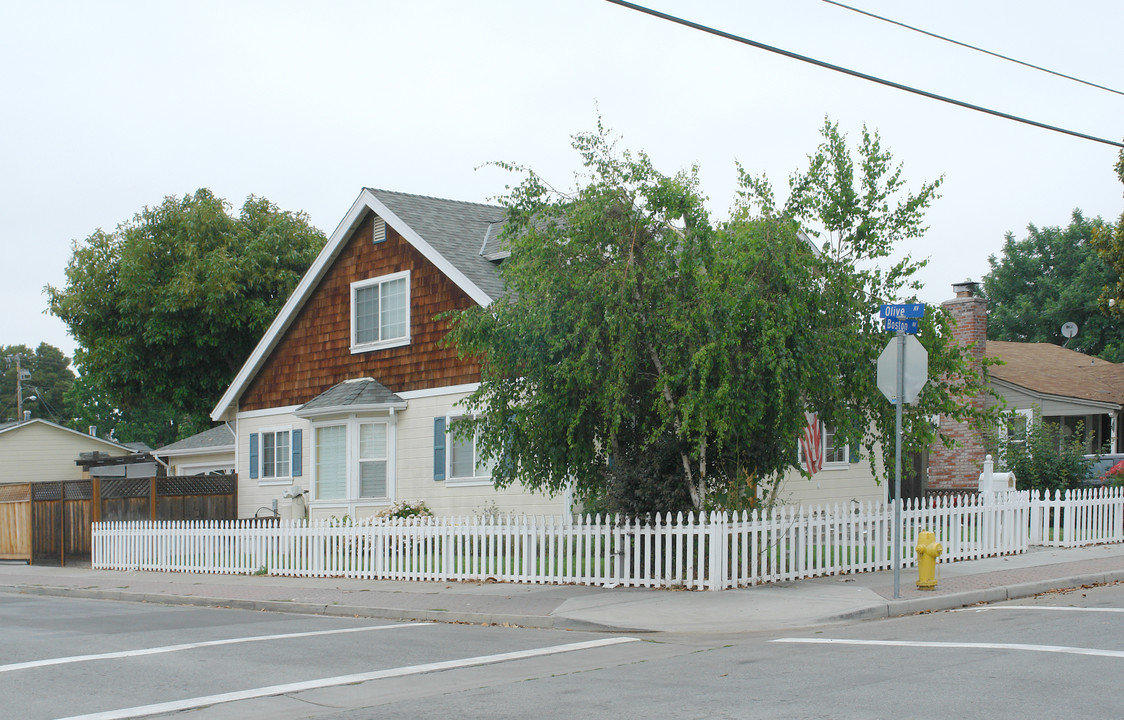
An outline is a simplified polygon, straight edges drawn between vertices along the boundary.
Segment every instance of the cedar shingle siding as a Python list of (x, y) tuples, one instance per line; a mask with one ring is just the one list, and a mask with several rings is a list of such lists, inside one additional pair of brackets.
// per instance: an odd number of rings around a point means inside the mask
[[(372, 215), (368, 215), (352, 236), (241, 398), (240, 411), (303, 404), (343, 380), (361, 377), (373, 377), (394, 392), (479, 382), (478, 364), (458, 360), (453, 350), (439, 345), (447, 330), (447, 323), (433, 320), (436, 315), (450, 310), (463, 309), (474, 303), (467, 295), (388, 225), (386, 242), (372, 245)], [(350, 283), (406, 270), (410, 270), (410, 345), (356, 354), (350, 352)]]

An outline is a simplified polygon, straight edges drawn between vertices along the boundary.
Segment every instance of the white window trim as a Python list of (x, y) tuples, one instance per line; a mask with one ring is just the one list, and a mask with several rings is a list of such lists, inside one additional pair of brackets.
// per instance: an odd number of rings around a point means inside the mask
[[(1006, 451), (1010, 441), (1009, 430), (1010, 422), (1001, 422), (999, 425), (999, 442), (998, 452), (1000, 463), (1006, 463)], [(1024, 438), (1028, 437), (1032, 426), (1035, 421), (1035, 409), (1033, 408), (1017, 409), (1011, 411), (1011, 415), (1021, 416), (1025, 423), (1024, 434)], [(1011, 416), (1010, 421), (1016, 419)]]
[[(291, 425), (284, 426), (274, 426), (258, 428), (255, 432), (259, 435), (257, 463), (258, 485), (263, 487), (268, 486), (293, 485), (292, 471), (293, 467), (293, 429)], [(264, 435), (278, 432), (287, 432), (289, 436), (289, 453), (288, 474), (281, 476), (276, 476), (267, 478), (264, 474), (265, 444)]]
[[(311, 507), (318, 509), (342, 509), (353, 515), (357, 507), (388, 507), (395, 502), (397, 485), (396, 459), (397, 414), (392, 410), (388, 415), (355, 415), (312, 423), (310, 431), (309, 474)], [(369, 423), (385, 423), (387, 427), (387, 469), (386, 478), (387, 498), (359, 498), (359, 425)], [(316, 496), (319, 487), (316, 433), (319, 429), (334, 426), (345, 426), (345, 457), (346, 477), (344, 497), (323, 499)]]
[[(493, 486), (492, 476), (453, 477), (452, 468), (453, 446), (455, 439), (452, 428), (454, 422), (467, 416), (463, 414), (449, 414), (445, 416), (446, 440), (445, 465), (445, 485), (455, 487)], [(474, 460), (473, 464), (475, 472), (476, 460), (476, 444), (478, 437), (478, 430), (474, 440)]]
[[(408, 345), (411, 341), (411, 293), (410, 270), (399, 272), (359, 281), (351, 282), (350, 287), (350, 353), (356, 354)], [(358, 290), (396, 280), (405, 278), (405, 318), (406, 332), (404, 336), (387, 340), (382, 340), (370, 343), (359, 344), (356, 339), (357, 328), (356, 323), (356, 294)]]
[[(840, 471), (850, 469), (854, 463), (851, 462), (850, 453), (851, 447), (848, 445), (843, 448), (844, 454), (844, 460), (840, 461), (827, 461), (826, 458), (828, 454), (827, 445), (827, 428), (825, 423), (817, 418), (820, 430), (820, 448), (821, 454), (825, 459), (819, 471)], [(808, 468), (800, 441), (798, 440), (796, 444), (798, 464), (805, 469)]]

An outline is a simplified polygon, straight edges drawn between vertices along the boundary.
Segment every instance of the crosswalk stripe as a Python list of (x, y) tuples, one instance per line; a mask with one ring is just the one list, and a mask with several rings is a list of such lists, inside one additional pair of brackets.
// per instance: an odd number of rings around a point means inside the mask
[(615, 645), (624, 643), (637, 642), (639, 638), (625, 637), (615, 637), (597, 640), (453, 660), (430, 663), (285, 684), (122, 709), (68, 717), (59, 720), (119, 720), (187, 710), (199, 707), (336, 686), (484, 665)]
[(906, 641), (812, 638), (781, 638), (770, 641), (782, 643), (848, 645), (869, 646), (882, 646), (928, 648), (985, 649), (992, 649), (1070, 654), (1119, 658), (1124, 658), (1124, 651), (1074, 647), (1009, 643), (969, 643), (926, 641)]
[(0, 665), (0, 672), (5, 672), (56, 665), (102, 660), (127, 658), (175, 652), (200, 648), (244, 643), (281, 640), (318, 636), (425, 626), (433, 625), (429, 623), (401, 623), (391, 625), (369, 626), (329, 630), (234, 638), (137, 649), (103, 653), (53, 658)]

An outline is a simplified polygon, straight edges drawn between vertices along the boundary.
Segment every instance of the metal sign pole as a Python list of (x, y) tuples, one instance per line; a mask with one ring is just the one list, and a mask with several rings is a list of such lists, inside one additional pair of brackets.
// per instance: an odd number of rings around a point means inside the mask
[(897, 330), (898, 351), (897, 390), (895, 402), (896, 408), (894, 504), (894, 519), (892, 559), (894, 574), (894, 599), (900, 599), (901, 531), (902, 526), (901, 517), (901, 464), (903, 416), (905, 365), (905, 350), (906, 346), (904, 330)]

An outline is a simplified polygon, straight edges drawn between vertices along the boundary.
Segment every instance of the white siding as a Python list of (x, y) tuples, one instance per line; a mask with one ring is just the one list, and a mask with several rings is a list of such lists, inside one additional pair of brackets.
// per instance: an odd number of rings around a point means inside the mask
[(566, 512), (565, 497), (552, 497), (539, 493), (528, 492), (520, 486), (497, 491), (492, 485), (465, 486), (448, 485), (443, 481), (434, 481), (434, 418), (464, 411), (454, 405), (466, 396), (465, 392), (459, 394), (411, 399), (407, 410), (399, 415), (398, 428), (398, 500), (423, 500), (438, 515), (467, 515), (491, 512), (493, 507), (503, 513), (555, 515)]
[(128, 451), (90, 436), (38, 422), (31, 422), (0, 434), (0, 483), (14, 483), (74, 480), (82, 479), (82, 469), (75, 464), (81, 453), (98, 451), (112, 456), (129, 455)]
[[(279, 504), (290, 502), (282, 498), (283, 493), (295, 484), (308, 491), (311, 477), (309, 464), (311, 460), (310, 444), (311, 438), (308, 421), (297, 417), (288, 411), (269, 415), (255, 414), (251, 417), (240, 416), (237, 423), (236, 470), (238, 477), (238, 518), (254, 517), (262, 508), (270, 509), (275, 498)], [(251, 477), (249, 465), (249, 436), (263, 428), (289, 427), (302, 430), (302, 473), (301, 477), (279, 480), (265, 480)], [(261, 515), (269, 515), (263, 509)]]
[(858, 463), (850, 463), (844, 468), (826, 466), (809, 479), (794, 470), (787, 473), (782, 480), (776, 497), (780, 503), (791, 505), (820, 505), (846, 504), (856, 501), (861, 503), (886, 501), (888, 496), (886, 483), (877, 483), (863, 447), (861, 459)]

